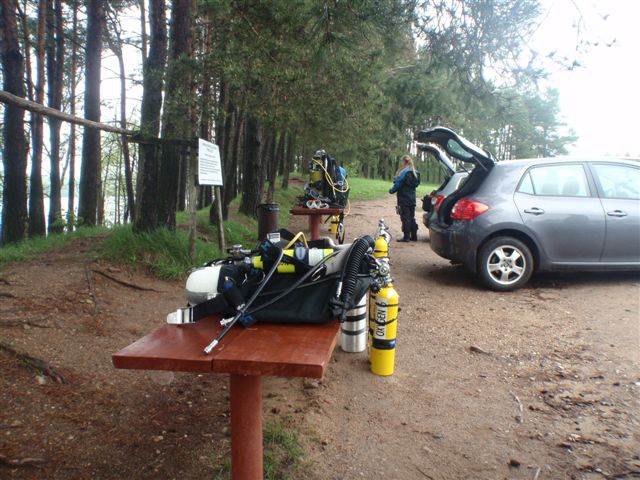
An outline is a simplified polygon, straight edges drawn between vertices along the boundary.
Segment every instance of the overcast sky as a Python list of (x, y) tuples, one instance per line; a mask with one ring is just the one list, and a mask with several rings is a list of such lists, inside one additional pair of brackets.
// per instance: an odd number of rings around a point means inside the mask
[(573, 127), (580, 138), (570, 153), (577, 155), (627, 155), (640, 157), (640, 29), (640, 0), (542, 0), (548, 14), (535, 37), (535, 43), (549, 51), (559, 49), (558, 55), (575, 51), (576, 31), (571, 26), (580, 18), (584, 38), (599, 45), (591, 47), (587, 53), (579, 56), (583, 66), (569, 71), (561, 71), (557, 67), (550, 79), (550, 84), (560, 91), (561, 115), (569, 126)]

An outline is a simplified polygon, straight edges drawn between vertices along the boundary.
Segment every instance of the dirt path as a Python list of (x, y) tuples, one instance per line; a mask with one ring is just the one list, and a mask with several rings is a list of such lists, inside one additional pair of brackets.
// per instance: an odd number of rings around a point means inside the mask
[[(348, 354), (337, 350), (322, 382), (268, 378), (264, 382), (264, 421), (280, 421), (299, 431), (309, 462), (295, 478), (326, 479), (388, 478), (395, 479), (467, 479), (631, 478), (640, 472), (640, 279), (637, 274), (536, 276), (528, 288), (507, 295), (486, 291), (464, 268), (452, 266), (432, 253), (423, 228), (418, 243), (392, 244), (392, 269), (401, 304), (395, 375), (383, 378), (370, 374), (366, 354)], [(0, 271), (0, 341), (14, 351), (47, 361), (69, 383), (60, 383), (24, 367), (5, 347), (0, 356), (0, 478), (40, 479), (211, 478), (229, 448), (227, 383), (225, 377), (116, 371), (111, 366), (110, 355), (161, 324), (166, 313), (183, 303), (183, 282), (162, 282), (130, 269), (76, 260), (78, 252), (89, 246), (80, 244), (36, 262), (12, 265)], [(400, 224), (390, 200), (355, 204), (346, 222), (348, 238), (374, 232), (377, 219), (382, 215), (397, 234)], [(304, 229), (304, 219), (294, 218), (291, 230)], [(112, 279), (143, 287), (136, 290)]]

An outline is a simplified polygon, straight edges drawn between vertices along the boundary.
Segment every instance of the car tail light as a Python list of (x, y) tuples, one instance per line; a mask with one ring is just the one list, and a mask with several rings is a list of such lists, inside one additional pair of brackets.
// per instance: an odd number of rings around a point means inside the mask
[(438, 209), (440, 205), (441, 205), (445, 197), (442, 195), (437, 195), (433, 197), (431, 203), (434, 208)]
[(489, 206), (473, 199), (463, 198), (456, 203), (452, 209), (450, 217), (455, 220), (471, 220), (475, 218), (490, 209)]

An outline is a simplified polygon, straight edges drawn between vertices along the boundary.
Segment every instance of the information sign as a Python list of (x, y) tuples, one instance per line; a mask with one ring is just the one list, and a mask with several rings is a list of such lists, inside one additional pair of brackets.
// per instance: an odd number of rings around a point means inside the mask
[(199, 185), (207, 185), (222, 186), (223, 184), (221, 160), (218, 145), (212, 143), (202, 139), (199, 139), (198, 170), (198, 181)]

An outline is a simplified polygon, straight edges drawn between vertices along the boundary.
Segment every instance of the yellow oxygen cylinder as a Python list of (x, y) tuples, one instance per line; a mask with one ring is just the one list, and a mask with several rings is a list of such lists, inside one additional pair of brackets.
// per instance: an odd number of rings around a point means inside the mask
[(331, 222), (330, 229), (330, 233), (334, 235), (337, 234), (338, 230), (338, 226), (340, 221), (340, 217), (338, 215), (334, 215), (330, 217)]
[[(294, 250), (292, 249), (284, 250), (284, 255), (290, 257), (295, 258), (304, 264), (310, 266), (316, 265), (325, 257), (333, 253), (333, 249), (327, 249), (313, 248), (309, 249), (305, 248), (299, 248)], [(286, 258), (280, 262), (277, 268), (278, 273), (296, 273), (296, 264), (287, 262)], [(252, 265), (257, 269), (264, 270), (264, 264), (261, 256), (257, 255), (252, 258)]]
[(373, 301), (370, 305), (370, 311), (369, 324), (371, 337), (370, 348), (370, 360), (372, 373), (382, 376), (388, 376), (394, 374), (394, 368), (398, 314), (399, 296), (392, 283), (390, 281), (374, 295), (372, 299)]
[(316, 169), (312, 167), (310, 171), (309, 172), (309, 180), (311, 184), (322, 181), (322, 172), (320, 169)]
[(378, 230), (376, 233), (375, 245), (374, 249), (373, 256), (377, 258), (389, 258), (389, 250), (390, 236), (388, 232), (383, 218), (381, 218), (378, 223)]
[(385, 237), (381, 235), (376, 238), (373, 256), (377, 258), (388, 258), (389, 254), (389, 248), (388, 243)]

